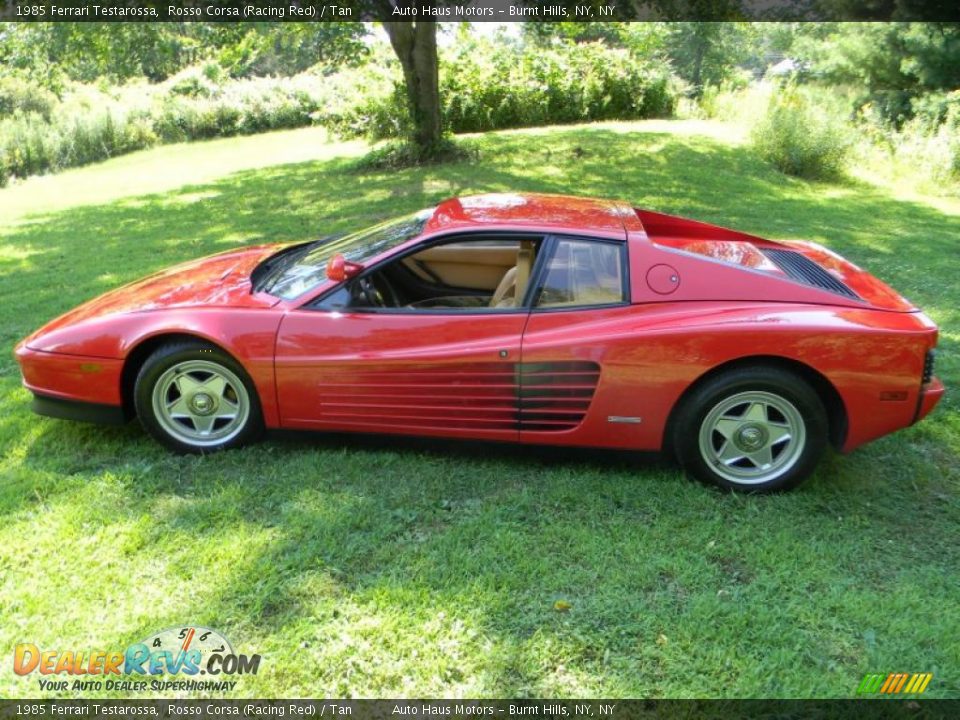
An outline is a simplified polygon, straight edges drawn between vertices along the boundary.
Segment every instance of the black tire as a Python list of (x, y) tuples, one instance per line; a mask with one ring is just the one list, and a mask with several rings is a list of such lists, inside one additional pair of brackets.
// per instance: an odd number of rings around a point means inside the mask
[(672, 423), (672, 447), (683, 469), (699, 480), (737, 491), (756, 493), (783, 491), (794, 487), (807, 478), (816, 466), (827, 446), (828, 420), (824, 406), (818, 395), (802, 377), (790, 371), (774, 367), (757, 366), (737, 368), (708, 379), (683, 398)]
[(216, 346), (200, 341), (178, 341), (162, 346), (148, 358), (138, 373), (134, 389), (134, 398), (137, 414), (144, 428), (158, 441), (175, 452), (200, 454), (241, 446), (258, 438), (263, 432), (262, 412), (258, 396), (251, 380), (240, 364)]

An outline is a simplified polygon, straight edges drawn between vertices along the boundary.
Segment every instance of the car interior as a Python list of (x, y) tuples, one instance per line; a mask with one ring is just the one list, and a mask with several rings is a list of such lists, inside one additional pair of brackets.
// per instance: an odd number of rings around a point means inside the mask
[(325, 305), (356, 308), (473, 309), (483, 308), (504, 309), (519, 306), (522, 302), (542, 238), (526, 236), (516, 237), (498, 236), (494, 238), (462, 239), (430, 247), (387, 264), (375, 272), (365, 274), (352, 281), (341, 291), (333, 295)]
[[(461, 310), (504, 310), (522, 306), (539, 252), (545, 247), (542, 237), (497, 235), (470, 239), (461, 238), (447, 243), (435, 245), (387, 264), (375, 272), (362, 274), (322, 303), (325, 308), (393, 308)], [(615, 245), (584, 240), (560, 240), (556, 244), (535, 304), (540, 307), (606, 304), (620, 302), (623, 298), (622, 257)]]

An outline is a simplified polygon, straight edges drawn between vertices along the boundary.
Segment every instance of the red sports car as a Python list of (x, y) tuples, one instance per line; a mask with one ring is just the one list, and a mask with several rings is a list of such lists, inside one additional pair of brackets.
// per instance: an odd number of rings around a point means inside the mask
[(202, 452), (246, 444), (267, 428), (394, 433), (546, 444), (646, 450), (670, 449), (691, 474), (728, 488), (762, 491), (790, 488), (810, 473), (829, 442), (844, 452), (916, 422), (933, 408), (945, 390), (932, 371), (938, 329), (924, 314), (882, 282), (820, 245), (777, 241), (638, 208), (624, 202), (529, 194), (493, 194), (461, 198), (352, 234), (293, 245), (267, 245), (234, 250), (173, 268), (96, 298), (53, 321), (21, 342), (15, 352), (37, 413), (71, 419), (121, 423), (135, 416), (156, 439), (177, 451)]

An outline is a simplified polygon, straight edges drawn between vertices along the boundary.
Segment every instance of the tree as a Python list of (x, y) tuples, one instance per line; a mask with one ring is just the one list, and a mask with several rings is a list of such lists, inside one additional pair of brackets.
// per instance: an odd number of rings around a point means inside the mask
[(190, 23), (10, 23), (0, 38), (0, 54), (6, 67), (28, 71), (37, 80), (52, 79), (61, 74), (69, 78), (88, 82), (103, 77), (122, 80), (141, 75), (154, 80), (161, 80), (195, 59), (199, 44), (191, 34), (193, 30)]
[(209, 45), (219, 49), (217, 59), (235, 76), (294, 75), (319, 64), (328, 68), (336, 68), (359, 63), (368, 51), (362, 39), (367, 32), (363, 24), (354, 22), (288, 23), (257, 22), (238, 24), (221, 23), (213, 27)]
[(694, 93), (699, 96), (705, 86), (718, 84), (729, 77), (734, 70), (748, 59), (751, 50), (750, 43), (752, 28), (749, 23), (735, 22), (669, 22), (670, 31), (666, 43), (666, 50), (676, 72), (693, 86)]
[(414, 22), (383, 22), (384, 27), (403, 70), (405, 91), (412, 129), (410, 137), (419, 160), (435, 159), (442, 150), (442, 138), (443, 134), (439, 90), (439, 65), (436, 38), (437, 27), (435, 22), (418, 20)]
[[(718, 84), (733, 75), (739, 67), (756, 57), (755, 39), (759, 35), (750, 23), (724, 20), (715, 22), (645, 22), (637, 23), (583, 22), (525, 23), (524, 35), (532, 43), (543, 45), (560, 42), (599, 42), (628, 49), (636, 56), (651, 59), (666, 59), (678, 75), (689, 83), (695, 95), (700, 95), (705, 86)], [(710, 17), (725, 18), (735, 16), (739, 5), (729, 0), (700, 0), (695, 9)], [(671, 10), (667, 0), (637, 0), (634, 10), (666, 13)]]
[(97, 23), (59, 23), (7, 23), (0, 26), (0, 71), (10, 68), (26, 71), (39, 81), (56, 79), (60, 75), (87, 83), (102, 77), (122, 81), (139, 75), (159, 82), (200, 60), (215, 59), (236, 76), (293, 75), (315, 65), (337, 66), (358, 61), (368, 51), (361, 40), (366, 31), (361, 23)]
[(525, 38), (538, 45), (548, 45), (552, 42), (565, 40), (580, 43), (601, 41), (614, 46), (622, 46), (627, 24), (620, 22), (586, 21), (584, 22), (528, 22), (522, 24), (522, 32)]
[(953, 91), (960, 87), (960, 25), (943, 23), (838, 23), (803, 31), (794, 41), (790, 51), (793, 56), (810, 64), (816, 77), (826, 83), (846, 86), (856, 91), (855, 107), (870, 103), (886, 119), (897, 127), (912, 117), (920, 98)]

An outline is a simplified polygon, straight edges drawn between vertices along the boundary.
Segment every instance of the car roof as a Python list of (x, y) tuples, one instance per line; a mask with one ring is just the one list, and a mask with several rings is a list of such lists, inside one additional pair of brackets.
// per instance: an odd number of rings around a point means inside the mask
[(423, 231), (428, 234), (449, 230), (523, 228), (539, 228), (560, 231), (591, 232), (625, 237), (625, 231), (643, 229), (635, 212), (626, 202), (559, 195), (528, 193), (492, 193), (449, 199), (438, 204)]

